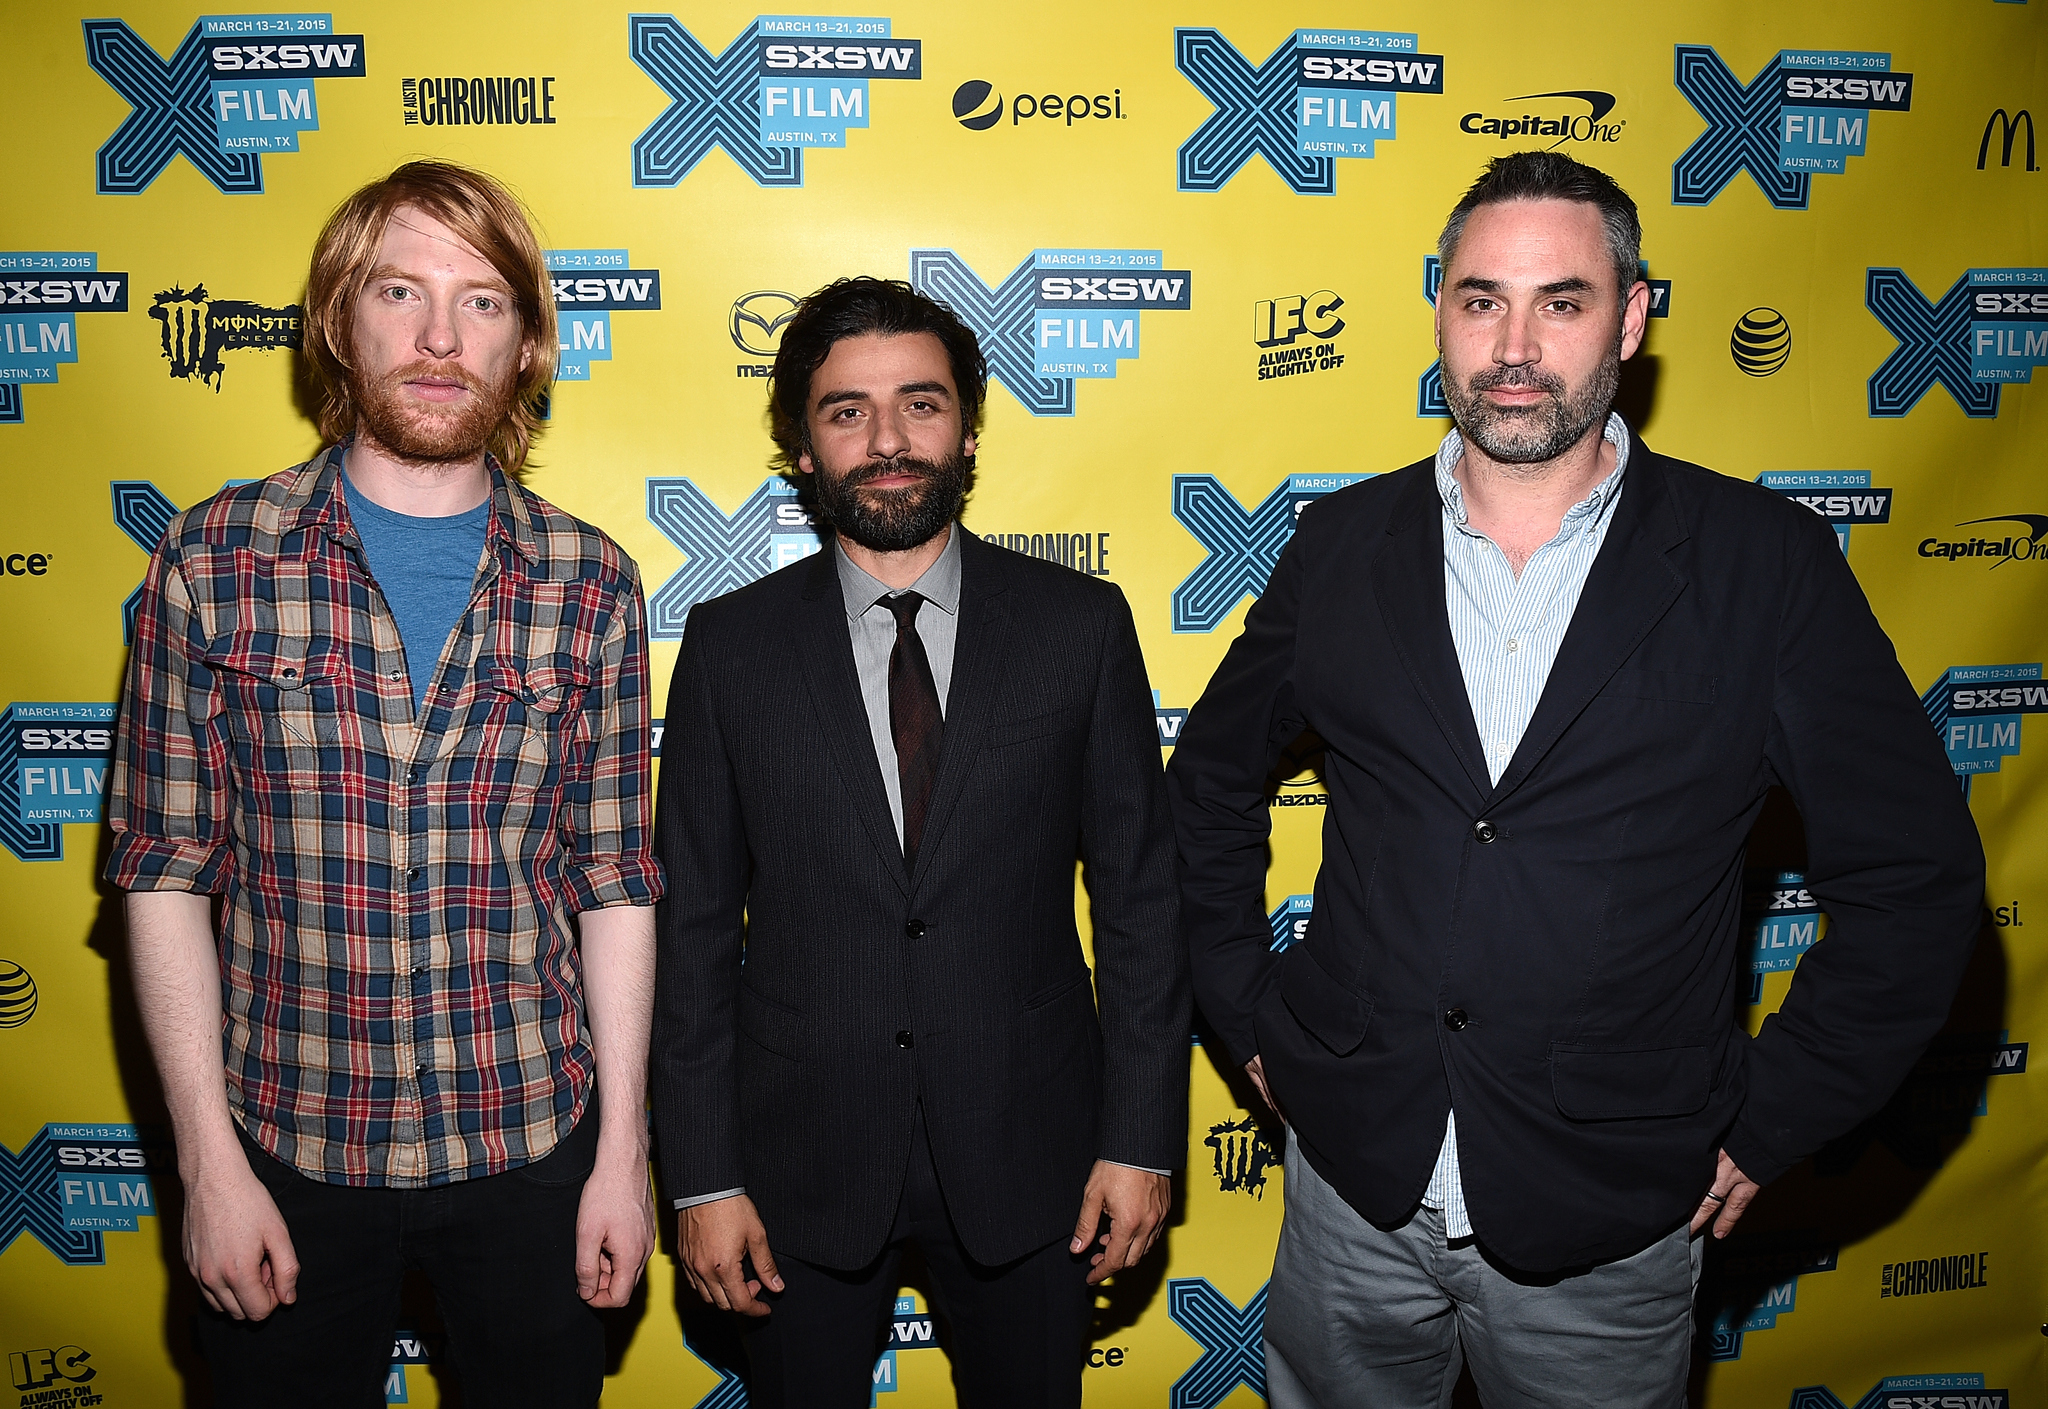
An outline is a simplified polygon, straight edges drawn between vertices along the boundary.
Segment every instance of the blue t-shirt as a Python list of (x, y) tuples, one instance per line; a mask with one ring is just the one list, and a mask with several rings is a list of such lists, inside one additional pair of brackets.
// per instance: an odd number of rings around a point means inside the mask
[(347, 504), (371, 572), (394, 615), (401, 637), (418, 716), (447, 639), (469, 605), (483, 550), (491, 508), (490, 499), (469, 511), (446, 517), (416, 517), (379, 506), (350, 483), (347, 492)]

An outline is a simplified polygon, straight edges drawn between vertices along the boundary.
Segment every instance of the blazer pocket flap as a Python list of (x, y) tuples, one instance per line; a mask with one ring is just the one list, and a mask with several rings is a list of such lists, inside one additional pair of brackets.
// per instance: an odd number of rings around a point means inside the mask
[(1023, 1011), (1030, 1012), (1049, 1006), (1087, 982), (1093, 976), (1088, 968), (1084, 967), (1077, 972), (1034, 992), (1023, 1000)]
[(1303, 944), (1291, 945), (1280, 964), (1279, 986), (1282, 999), (1298, 1023), (1336, 1056), (1345, 1057), (1361, 1045), (1374, 1010), (1373, 1000), (1346, 987), (1330, 976)]
[(757, 1045), (769, 1051), (794, 1060), (801, 1059), (806, 1022), (801, 1014), (765, 999), (743, 984), (740, 988), (736, 1005), (737, 1022), (741, 1031)]
[(998, 748), (1061, 732), (1079, 721), (1085, 709), (1084, 705), (1074, 705), (1020, 719), (996, 724), (989, 730), (987, 748)]
[(1718, 677), (1706, 674), (1626, 668), (1615, 673), (1602, 693), (1610, 696), (1707, 704), (1713, 704), (1717, 699)]
[(1711, 1054), (1705, 1045), (1629, 1051), (1596, 1050), (1556, 1043), (1551, 1050), (1554, 1098), (1560, 1113), (1573, 1120), (1597, 1120), (1685, 1116), (1703, 1110), (1709, 1099), (1712, 1069)]

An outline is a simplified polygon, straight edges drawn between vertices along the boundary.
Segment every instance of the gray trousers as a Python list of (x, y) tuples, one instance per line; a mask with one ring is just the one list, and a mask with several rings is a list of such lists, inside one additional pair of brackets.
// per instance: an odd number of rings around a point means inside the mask
[(1446, 1242), (1442, 1212), (1422, 1207), (1402, 1227), (1383, 1231), (1359, 1216), (1302, 1158), (1290, 1131), (1285, 1159), (1285, 1215), (1264, 1317), (1268, 1402), (1272, 1409), (1448, 1409), (1462, 1365), (1469, 1363), (1482, 1403), (1493, 1409), (1684, 1409), (1702, 1244), (1682, 1227), (1631, 1257), (1557, 1275), (1526, 1277), (1495, 1263), (1470, 1237)]

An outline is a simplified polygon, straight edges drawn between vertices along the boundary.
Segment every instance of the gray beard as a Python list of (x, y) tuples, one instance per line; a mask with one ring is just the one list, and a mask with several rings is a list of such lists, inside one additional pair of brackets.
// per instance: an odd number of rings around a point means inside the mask
[[(1508, 465), (1540, 465), (1554, 460), (1580, 441), (1593, 426), (1604, 422), (1618, 389), (1620, 374), (1619, 341), (1579, 389), (1568, 389), (1562, 379), (1538, 366), (1494, 367), (1476, 374), (1462, 387), (1446, 376), (1443, 391), (1461, 436), (1496, 462)], [(1549, 393), (1548, 399), (1532, 406), (1503, 409), (1490, 404), (1482, 394), (1487, 390), (1530, 386)]]

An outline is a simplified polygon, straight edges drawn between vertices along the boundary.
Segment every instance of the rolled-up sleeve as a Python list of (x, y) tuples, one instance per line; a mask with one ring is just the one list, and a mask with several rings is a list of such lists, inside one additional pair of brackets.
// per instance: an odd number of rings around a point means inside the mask
[(104, 878), (124, 890), (180, 890), (220, 894), (232, 878), (230, 749), (217, 679), (206, 664), (207, 638), (176, 550), (176, 525), (152, 557), (139, 602), (107, 800), (107, 821), (114, 838)]
[(585, 697), (579, 765), (565, 784), (562, 828), (571, 853), (564, 874), (576, 912), (623, 904), (651, 906), (663, 895), (663, 874), (652, 844), (651, 727), (644, 601), (636, 573), (621, 594), (602, 642), (594, 682)]

